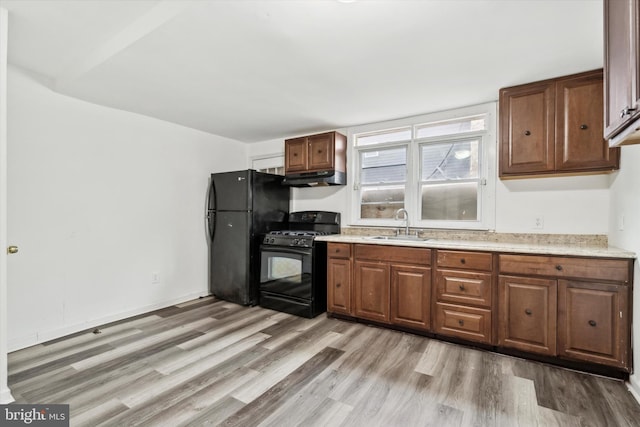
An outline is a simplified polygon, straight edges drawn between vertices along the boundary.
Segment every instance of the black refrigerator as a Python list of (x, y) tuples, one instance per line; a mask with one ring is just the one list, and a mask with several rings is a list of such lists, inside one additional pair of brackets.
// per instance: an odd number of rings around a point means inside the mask
[(208, 194), (208, 202), (206, 215), (209, 249), (209, 290), (215, 297), (243, 305), (254, 305), (258, 304), (260, 267), (259, 247), (264, 234), (273, 230), (286, 229), (289, 210), (290, 188), (282, 185), (282, 176), (257, 172), (253, 170), (236, 171), (212, 174)]

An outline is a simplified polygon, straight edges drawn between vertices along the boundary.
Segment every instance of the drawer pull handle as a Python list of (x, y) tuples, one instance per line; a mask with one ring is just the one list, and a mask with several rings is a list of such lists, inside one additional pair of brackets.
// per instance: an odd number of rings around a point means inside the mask
[(463, 258), (459, 261), (463, 264), (467, 263), (465, 262), (467, 261)]
[(532, 134), (531, 133), (529, 130), (526, 130), (524, 133), (524, 135), (528, 136)]
[(465, 286), (461, 284), (462, 285), (459, 285), (460, 292), (461, 291), (465, 291)]
[(530, 316), (531, 314), (532, 316), (532, 311), (529, 309), (525, 309), (525, 314)]
[(563, 270), (563, 267), (561, 265), (557, 265), (555, 266), (556, 270), (561, 271)]
[(458, 322), (460, 326), (464, 326), (464, 321), (463, 320), (459, 320)]
[(590, 326), (594, 327), (598, 324), (593, 320), (589, 320), (588, 323)]
[(588, 126), (586, 124), (582, 124), (581, 126), (580, 124), (580, 129), (584, 130), (588, 129)]

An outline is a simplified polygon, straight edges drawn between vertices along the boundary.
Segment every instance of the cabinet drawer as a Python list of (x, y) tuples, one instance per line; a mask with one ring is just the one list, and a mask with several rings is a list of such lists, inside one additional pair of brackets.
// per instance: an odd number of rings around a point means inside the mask
[(424, 248), (418, 248), (384, 245), (355, 244), (355, 257), (358, 259), (363, 259), (390, 262), (395, 262), (411, 264), (431, 265), (431, 250)]
[(630, 269), (628, 260), (616, 259), (588, 258), (575, 258), (546, 256), (512, 255), (499, 255), (500, 274), (535, 275), (540, 276), (569, 277), (624, 282), (628, 283)]
[(437, 250), (437, 267), (457, 268), (486, 271), (492, 271), (492, 253), (474, 252), (452, 251), (447, 251)]
[(351, 254), (351, 245), (347, 243), (335, 243), (329, 242), (327, 246), (327, 253), (328, 257), (337, 258), (350, 258)]
[(491, 290), (492, 276), (488, 273), (482, 273), (446, 270), (438, 270), (436, 277), (436, 284), (437, 300), (450, 302), (460, 304), (476, 305), (491, 308)]
[(491, 343), (491, 311), (486, 309), (474, 308), (450, 304), (436, 303), (436, 319), (435, 332), (438, 334), (456, 337), (489, 344)]

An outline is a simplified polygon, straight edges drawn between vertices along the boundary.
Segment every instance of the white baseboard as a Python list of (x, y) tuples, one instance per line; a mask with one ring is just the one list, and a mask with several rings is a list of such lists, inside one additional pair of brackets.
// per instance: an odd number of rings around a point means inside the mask
[(628, 388), (630, 392), (636, 400), (640, 403), (640, 384), (636, 378), (639, 375), (635, 375), (631, 376), (628, 382), (626, 382)]
[(11, 394), (10, 390), (7, 388), (0, 390), (0, 404), (7, 404), (12, 402), (15, 400)]
[(11, 339), (7, 344), (8, 352), (12, 352), (71, 334), (87, 329), (123, 319), (181, 303), (207, 295), (202, 292), (197, 292), (167, 301), (156, 303), (119, 313), (99, 318), (93, 319), (59, 328), (37, 332), (37, 333)]

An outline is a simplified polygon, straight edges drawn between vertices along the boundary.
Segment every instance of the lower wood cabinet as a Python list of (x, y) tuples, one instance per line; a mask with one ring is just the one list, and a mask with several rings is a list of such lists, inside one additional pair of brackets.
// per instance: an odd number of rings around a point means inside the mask
[(351, 282), (352, 268), (350, 259), (328, 258), (328, 275), (327, 277), (328, 285), (327, 293), (328, 297), (328, 311), (345, 314), (352, 314)]
[(627, 286), (621, 285), (563, 280), (558, 280), (558, 354), (561, 356), (620, 367), (627, 367), (629, 343), (629, 290)]
[(353, 315), (359, 318), (427, 331), (430, 327), (431, 305), (431, 249), (356, 244), (354, 248), (354, 304)]
[(360, 261), (355, 260), (355, 307), (354, 314), (358, 317), (386, 323), (389, 323), (390, 315), (389, 317), (390, 309), (389, 305), (390, 295), (390, 265), (385, 263)]
[(413, 266), (395, 265), (391, 267), (391, 295), (390, 302), (391, 304), (390, 321), (394, 324), (422, 330), (429, 330), (431, 313), (430, 307), (431, 303), (431, 268)]
[(351, 315), (353, 310), (352, 299), (352, 270), (351, 245), (342, 243), (333, 243), (329, 242), (327, 246), (327, 252), (328, 256), (327, 265), (327, 308), (328, 312), (338, 313), (347, 315)]
[(556, 355), (556, 309), (557, 305), (555, 280), (521, 277), (499, 276), (499, 345), (525, 351), (549, 355)]
[(634, 260), (573, 257), (553, 257), (533, 255), (505, 255), (499, 255), (500, 272), (499, 281), (499, 346), (568, 359), (606, 365), (630, 371), (630, 323), (631, 303), (629, 298)]
[(497, 349), (512, 349), (574, 362), (587, 362), (631, 372), (631, 353), (630, 342), (633, 259), (622, 259), (510, 254), (448, 250), (385, 245), (336, 243), (330, 242), (327, 247), (328, 259), (327, 284), (328, 312), (410, 329), (490, 345)]

